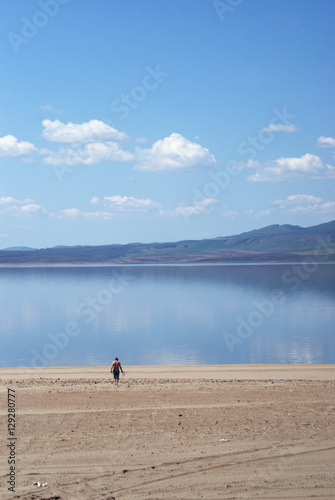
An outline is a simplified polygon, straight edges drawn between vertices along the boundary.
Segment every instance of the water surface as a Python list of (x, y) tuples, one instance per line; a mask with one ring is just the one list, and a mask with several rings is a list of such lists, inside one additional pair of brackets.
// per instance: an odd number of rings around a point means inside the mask
[(1, 335), (0, 366), (35, 366), (108, 365), (117, 355), (125, 365), (154, 364), (335, 363), (334, 325), (335, 321), (335, 264), (302, 265), (297, 264), (269, 265), (199, 265), (68, 267), (0, 267)]

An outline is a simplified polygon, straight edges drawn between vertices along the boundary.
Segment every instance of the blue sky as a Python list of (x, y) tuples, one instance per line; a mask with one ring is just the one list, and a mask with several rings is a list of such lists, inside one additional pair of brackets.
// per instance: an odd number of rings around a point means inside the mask
[(277, 2), (262, 0), (122, 0), (13, 0), (0, 4), (2, 51), (0, 149), (0, 248), (22, 245), (40, 248), (58, 245), (102, 244), (197, 239), (235, 234), (272, 224), (294, 224), (309, 226), (335, 219), (335, 126), (334, 117), (335, 3), (331, 0), (284, 0)]

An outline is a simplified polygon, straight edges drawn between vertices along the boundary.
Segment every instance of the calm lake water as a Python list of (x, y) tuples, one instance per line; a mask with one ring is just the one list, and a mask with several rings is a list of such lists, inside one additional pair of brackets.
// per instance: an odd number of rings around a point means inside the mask
[(116, 355), (124, 365), (157, 364), (335, 363), (335, 264), (310, 264), (304, 266), (299, 264), (271, 265), (206, 265), (98, 267), (0, 267), (1, 324), (0, 349), (0, 366), (34, 366), (109, 365)]

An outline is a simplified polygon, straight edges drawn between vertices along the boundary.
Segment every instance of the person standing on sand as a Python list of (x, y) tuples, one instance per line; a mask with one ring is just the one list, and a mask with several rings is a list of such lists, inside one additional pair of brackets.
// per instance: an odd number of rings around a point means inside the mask
[(115, 383), (113, 384), (118, 385), (119, 380), (119, 376), (120, 370), (123, 374), (124, 373), (120, 362), (119, 361), (117, 357), (116, 357), (112, 364), (111, 369), (111, 373), (113, 373)]

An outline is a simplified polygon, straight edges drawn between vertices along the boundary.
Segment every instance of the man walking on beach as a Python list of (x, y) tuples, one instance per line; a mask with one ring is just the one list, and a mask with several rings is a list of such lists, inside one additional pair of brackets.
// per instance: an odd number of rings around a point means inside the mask
[(119, 361), (117, 357), (116, 357), (112, 364), (111, 369), (111, 373), (113, 373), (115, 383), (114, 381), (114, 383), (116, 386), (117, 384), (118, 386), (120, 370), (123, 374), (124, 373), (120, 362)]

